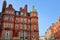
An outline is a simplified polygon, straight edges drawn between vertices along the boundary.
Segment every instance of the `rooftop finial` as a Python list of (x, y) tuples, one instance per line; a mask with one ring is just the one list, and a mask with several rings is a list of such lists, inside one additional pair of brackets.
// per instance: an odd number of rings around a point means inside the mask
[(6, 0), (4, 0), (3, 3), (2, 9), (2, 13), (5, 11), (7, 3), (6, 4)]
[(32, 8), (34, 9), (35, 7), (33, 4)]
[(33, 4), (31, 12), (37, 12), (34, 5)]
[(5, 1), (7, 0), (3, 0)]

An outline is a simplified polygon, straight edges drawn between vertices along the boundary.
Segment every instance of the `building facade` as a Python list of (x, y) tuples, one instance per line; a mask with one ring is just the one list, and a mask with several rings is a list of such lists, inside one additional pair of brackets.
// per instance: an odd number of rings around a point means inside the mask
[(45, 40), (45, 36), (40, 36), (39, 40)]
[(0, 40), (39, 40), (39, 36), (38, 23), (38, 14), (35, 8), (34, 7), (33, 5), (31, 12), (30, 10), (30, 12), (26, 12), (29, 11), (26, 9), (28, 9), (26, 4), (24, 7), (25, 8), (20, 8), (19, 12), (18, 10), (17, 12), (10, 3), (9, 5), (10, 6), (6, 7), (7, 3), (5, 0), (3, 3), (2, 10), (2, 12), (0, 12)]
[(53, 33), (52, 38), (54, 40), (60, 40), (60, 16), (58, 20), (55, 24), (54, 22), (51, 29), (52, 31), (52, 35)]
[(50, 26), (45, 33), (45, 40), (52, 40), (52, 35), (51, 26)]

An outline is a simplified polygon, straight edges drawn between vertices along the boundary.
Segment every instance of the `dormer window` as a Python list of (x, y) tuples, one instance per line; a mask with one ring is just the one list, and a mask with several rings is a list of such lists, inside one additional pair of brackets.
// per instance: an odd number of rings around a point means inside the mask
[(19, 15), (19, 12), (16, 12), (16, 15)]
[(26, 14), (25, 13), (21, 13), (21, 16), (26, 16)]
[(6, 11), (6, 14), (14, 14), (14, 11)]

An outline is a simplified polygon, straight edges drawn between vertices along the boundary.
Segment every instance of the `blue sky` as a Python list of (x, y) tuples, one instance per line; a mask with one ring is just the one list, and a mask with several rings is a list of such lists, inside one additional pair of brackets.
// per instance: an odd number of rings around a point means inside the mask
[[(32, 8), (32, 5), (35, 5), (36, 10), (37, 9), (39, 20), (38, 18), (39, 24), (39, 34), (40, 36), (44, 35), (44, 34), (48, 27), (51, 27), (49, 26), (53, 24), (51, 23), (55, 23), (60, 15), (60, 0), (6, 0), (7, 2), (7, 6), (10, 4), (12, 4), (14, 9), (17, 10), (19, 10), (20, 7), (24, 7), (25, 4), (29, 5), (28, 6), (28, 11), (29, 13)], [(0, 12), (1, 12), (3, 0), (0, 0)]]

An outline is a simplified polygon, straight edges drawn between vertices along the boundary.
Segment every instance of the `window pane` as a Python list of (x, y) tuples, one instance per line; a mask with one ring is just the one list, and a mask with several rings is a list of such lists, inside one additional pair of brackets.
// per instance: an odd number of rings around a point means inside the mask
[(8, 20), (12, 20), (12, 17), (11, 16), (7, 16), (6, 19)]
[(16, 12), (16, 15), (19, 15), (19, 12)]
[(18, 36), (19, 36), (20, 39), (20, 31)]
[(20, 29), (23, 29), (22, 23), (20, 26)]
[(4, 23), (4, 26), (5, 28), (8, 27), (8, 24)]
[(26, 23), (26, 19), (25, 18), (21, 18), (21, 22), (22, 22)]
[(30, 29), (30, 25), (28, 25), (28, 29)]
[(16, 18), (16, 23), (18, 20), (18, 18)]
[(9, 38), (10, 34), (10, 31), (6, 31), (6, 36), (5, 34), (6, 38)]
[(26, 24), (23, 24), (24, 29), (26, 29)]
[(28, 19), (28, 23), (30, 23), (30, 19)]
[(18, 25), (15, 25), (15, 29), (18, 29)]
[(36, 30), (36, 25), (34, 25), (34, 30)]
[(8, 22), (7, 27), (12, 28), (12, 24), (10, 22), (9, 24)]
[(26, 16), (26, 14), (25, 13), (21, 13), (21, 16)]

